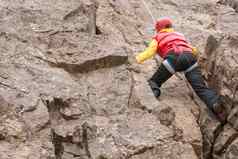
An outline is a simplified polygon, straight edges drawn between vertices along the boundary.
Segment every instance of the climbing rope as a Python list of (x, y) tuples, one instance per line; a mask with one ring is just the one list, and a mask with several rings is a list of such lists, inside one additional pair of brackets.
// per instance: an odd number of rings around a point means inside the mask
[(148, 12), (152, 19), (154, 24), (155, 24), (156, 20), (154, 16), (153, 15), (153, 14), (145, 0), (142, 0), (142, 2), (144, 5), (147, 11)]
[[(150, 9), (148, 4), (147, 4), (145, 0), (141, 0), (145, 7), (151, 18), (153, 22), (154, 25), (156, 23), (156, 19), (153, 14), (151, 9)], [(183, 80), (183, 77), (180, 77), (182, 76), (176, 73), (175, 74), (175, 75), (178, 79)], [(156, 57), (155, 58), (157, 64), (159, 60), (157, 57)]]

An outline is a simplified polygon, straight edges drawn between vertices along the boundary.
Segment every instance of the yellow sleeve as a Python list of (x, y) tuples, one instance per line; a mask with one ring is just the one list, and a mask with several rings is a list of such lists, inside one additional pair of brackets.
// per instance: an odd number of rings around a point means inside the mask
[(144, 62), (145, 60), (149, 59), (155, 55), (157, 50), (158, 42), (156, 40), (152, 40), (149, 45), (144, 52), (139, 53), (136, 57), (136, 59), (137, 63), (141, 63), (140, 64)]

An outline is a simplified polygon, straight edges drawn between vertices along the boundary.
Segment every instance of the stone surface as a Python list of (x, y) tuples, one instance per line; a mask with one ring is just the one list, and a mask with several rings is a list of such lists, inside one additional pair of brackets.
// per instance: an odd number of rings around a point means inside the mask
[(148, 60), (142, 65), (135, 64), (134, 55), (145, 49), (144, 42), (152, 38), (152, 31), (150, 31), (152, 20), (143, 2), (135, 0), (67, 0), (26, 0), (22, 1), (0, 0), (0, 126), (0, 158), (7, 159), (127, 159), (161, 158), (180, 159), (237, 159), (237, 129), (238, 125), (237, 110), (237, 68), (238, 62), (237, 55), (237, 2), (233, 0), (193, 0), (156, 0), (146, 1), (156, 19), (168, 15), (174, 20), (176, 30), (183, 32), (190, 42), (199, 49), (201, 53), (199, 58), (203, 71), (204, 76), (209, 85), (226, 98), (226, 108), (229, 113), (228, 122), (221, 126), (215, 117), (194, 94), (182, 75), (172, 77), (161, 88), (162, 94), (159, 99), (155, 99), (146, 81), (153, 75), (161, 61), (157, 59)]

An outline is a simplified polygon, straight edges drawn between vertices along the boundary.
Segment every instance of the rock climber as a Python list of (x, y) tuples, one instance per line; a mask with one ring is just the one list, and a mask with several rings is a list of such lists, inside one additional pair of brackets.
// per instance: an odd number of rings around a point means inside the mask
[(217, 117), (221, 122), (225, 122), (227, 116), (224, 107), (224, 97), (220, 96), (213, 90), (207, 87), (202, 76), (200, 68), (197, 62), (197, 49), (189, 44), (185, 38), (183, 34), (174, 31), (171, 18), (165, 17), (158, 20), (155, 25), (155, 29), (157, 33), (144, 51), (136, 56), (137, 63), (142, 64), (146, 60), (152, 57), (157, 54), (164, 59), (162, 63), (154, 74), (148, 81), (149, 84), (155, 97), (158, 98), (161, 93), (160, 88), (162, 84), (168, 80), (171, 76), (177, 72), (184, 72), (186, 78), (196, 93), (200, 98), (207, 106)]

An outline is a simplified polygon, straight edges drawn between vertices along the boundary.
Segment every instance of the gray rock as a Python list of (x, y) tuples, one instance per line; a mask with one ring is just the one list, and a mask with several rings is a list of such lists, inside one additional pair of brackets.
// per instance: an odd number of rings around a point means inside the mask
[(227, 148), (233, 141), (235, 139), (238, 137), (238, 135), (237, 131), (230, 126), (228, 125), (226, 125), (223, 129), (223, 130), (216, 139), (213, 147), (213, 155), (218, 156), (219, 156), (224, 153), (227, 149)]
[(233, 159), (237, 158), (238, 152), (237, 145), (238, 147), (237, 139), (232, 143), (230, 144), (228, 148), (226, 153), (225, 154), (225, 158), (229, 159)]
[[(49, 1), (41, 0), (13, 1), (2, 0), (0, 10), (0, 111), (0, 158), (7, 159), (74, 159), (78, 158), (107, 159), (140, 159), (144, 158), (195, 159), (202, 157), (206, 159), (236, 158), (237, 122), (236, 116), (237, 90), (237, 58), (236, 54), (237, 46), (237, 17), (235, 1), (227, 1), (221, 2), (233, 7), (218, 5), (214, 0), (196, 1), (184, 0), (157, 1), (153, 0), (147, 2), (156, 18), (169, 15), (173, 18), (176, 30), (182, 31), (191, 43), (205, 53), (200, 56), (200, 61), (204, 70), (204, 74), (209, 85), (226, 97), (227, 101), (226, 107), (229, 113), (228, 123), (221, 125), (214, 116), (207, 111), (202, 104), (193, 101), (198, 98), (191, 92), (182, 78), (173, 77), (164, 84), (161, 89), (162, 93), (159, 99), (155, 99), (147, 83), (149, 79), (160, 63), (159, 61), (149, 60), (142, 65), (135, 64), (134, 55), (144, 49), (143, 42), (152, 37), (146, 33), (146, 27), (151, 25), (151, 20), (145, 7), (140, 1), (131, 0), (127, 1), (102, 0), (98, 1), (90, 0), (53, 0)], [(197, 118), (201, 110), (199, 122)]]

